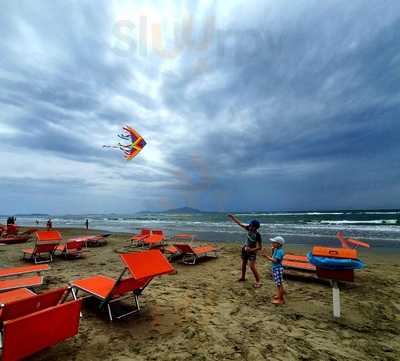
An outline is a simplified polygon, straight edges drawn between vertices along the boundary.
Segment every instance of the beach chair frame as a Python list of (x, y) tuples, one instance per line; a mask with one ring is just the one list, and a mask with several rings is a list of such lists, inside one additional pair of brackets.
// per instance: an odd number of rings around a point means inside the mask
[[(33, 249), (23, 249), (23, 259), (32, 261), (33, 260), (35, 264), (48, 263), (53, 262), (53, 256), (55, 252), (57, 247), (62, 239), (61, 234), (57, 231), (36, 231), (36, 241)], [(43, 257), (43, 254), (47, 254), (47, 257)]]
[[(143, 252), (136, 252), (120, 255), (125, 266), (118, 278), (110, 288), (107, 293), (102, 295), (98, 293), (94, 289), (90, 289), (90, 285), (85, 285), (81, 283), (84, 281), (90, 283), (90, 281), (95, 282), (114, 282), (110, 278), (102, 276), (95, 276), (84, 279), (74, 281), (70, 283), (71, 291), (74, 299), (78, 299), (78, 292), (81, 290), (101, 301), (98, 309), (107, 309), (109, 319), (111, 322), (115, 318), (119, 319), (140, 311), (140, 306), (139, 297), (154, 277), (169, 273), (173, 273), (175, 271), (172, 266), (159, 250), (150, 250)], [(115, 316), (111, 304), (128, 298), (133, 296), (133, 308), (126, 312)], [(137, 266), (132, 263), (132, 259), (127, 258), (133, 258), (142, 262)], [(123, 278), (128, 270), (132, 277)], [(149, 266), (150, 264), (157, 268), (152, 270)]]
[(175, 247), (181, 252), (182, 256), (182, 263), (189, 265), (195, 265), (200, 259), (207, 258), (218, 258), (218, 254), (216, 248), (212, 246), (201, 246), (193, 247), (188, 244), (174, 244)]
[(140, 233), (136, 235), (131, 238), (131, 247), (141, 247), (145, 249), (159, 248), (165, 245), (166, 239), (165, 235), (163, 231), (158, 229), (154, 230), (143, 228)]
[[(78, 299), (78, 294), (80, 290), (89, 294), (100, 301), (99, 309), (101, 310), (105, 308), (107, 309), (108, 316), (110, 321), (114, 321), (114, 318), (119, 319), (123, 318), (130, 315), (141, 311), (139, 297), (152, 280), (152, 278), (146, 280), (141, 287), (133, 289), (126, 293), (117, 297), (114, 297), (115, 293), (123, 282), (128, 282), (133, 279), (132, 277), (124, 279), (123, 278), (128, 268), (125, 268), (121, 273), (114, 285), (110, 290), (108, 294), (105, 298), (98, 295), (92, 292), (87, 288), (81, 287), (75, 284), (72, 284), (71, 292), (74, 299)], [(116, 315), (111, 307), (113, 303), (122, 301), (131, 297), (133, 296), (133, 308), (127, 312)]]
[(144, 245), (143, 242), (144, 239), (148, 237), (152, 234), (152, 230), (148, 228), (142, 228), (139, 233), (130, 238), (132, 248), (133, 247), (140, 247)]
[(78, 258), (82, 257), (83, 250), (84, 246), (84, 242), (76, 241), (72, 240), (74, 241), (69, 241), (65, 243), (62, 245), (57, 246), (55, 252), (59, 252), (58, 256), (62, 256), (66, 258)]
[[(59, 243), (48, 243), (42, 244), (36, 243), (34, 248), (31, 250), (23, 250), (23, 259), (26, 260), (32, 261), (32, 259), (35, 264), (47, 263), (51, 263), (53, 260), (53, 256), (55, 251), (58, 244)], [(47, 257), (42, 256), (47, 253)]]

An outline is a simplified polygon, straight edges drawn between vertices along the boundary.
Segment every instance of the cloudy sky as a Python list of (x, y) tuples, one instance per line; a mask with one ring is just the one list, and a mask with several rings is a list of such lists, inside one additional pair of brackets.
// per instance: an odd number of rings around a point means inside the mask
[[(396, 0), (346, 0), (174, 1), (17, 1), (7, 0), (1, 2), (0, 37), (0, 213), (44, 212), (57, 213), (121, 212), (189, 206), (207, 210), (289, 210), (355, 208), (399, 208), (400, 190), (400, 2)], [(102, 144), (115, 144), (120, 128), (128, 123), (146, 138), (147, 146), (135, 159), (127, 163), (118, 151), (103, 149)]]

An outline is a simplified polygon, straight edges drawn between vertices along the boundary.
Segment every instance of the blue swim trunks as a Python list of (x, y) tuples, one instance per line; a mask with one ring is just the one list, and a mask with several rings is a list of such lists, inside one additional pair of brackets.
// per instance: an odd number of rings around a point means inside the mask
[(275, 283), (276, 286), (282, 286), (283, 282), (283, 267), (279, 266), (275, 266), (277, 267), (272, 267), (272, 273), (273, 279)]

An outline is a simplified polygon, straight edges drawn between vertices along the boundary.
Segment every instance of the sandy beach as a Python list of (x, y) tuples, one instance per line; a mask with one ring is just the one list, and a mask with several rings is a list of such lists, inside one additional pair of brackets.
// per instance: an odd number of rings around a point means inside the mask
[[(399, 254), (386, 251), (360, 250), (360, 257), (367, 264), (367, 268), (357, 272), (355, 283), (342, 285), (342, 318), (336, 321), (332, 319), (331, 289), (329, 283), (319, 282), (308, 277), (286, 277), (287, 301), (285, 305), (277, 307), (270, 303), (274, 290), (269, 264), (262, 257), (258, 258), (258, 268), (262, 276), (263, 286), (259, 289), (252, 288), (253, 278), (249, 272), (247, 282), (241, 283), (236, 282), (240, 275), (240, 244), (218, 243), (220, 258), (202, 262), (195, 266), (187, 266), (177, 262), (173, 263), (178, 273), (155, 279), (144, 292), (141, 300), (143, 308), (141, 313), (110, 323), (104, 314), (100, 314), (88, 306), (84, 307), (79, 332), (77, 336), (35, 355), (33, 360), (208, 360), (400, 360), (400, 288), (399, 281), (400, 269)], [(74, 260), (56, 259), (51, 265), (51, 270), (45, 273), (45, 284), (37, 292), (66, 285), (74, 279), (100, 274), (117, 277), (122, 269), (119, 253), (127, 250), (128, 235), (116, 234), (110, 237), (107, 245), (99, 248), (89, 248), (82, 259)], [(0, 246), (0, 258), (2, 266), (14, 266), (23, 265), (21, 249), (26, 248), (27, 244)], [(85, 234), (85, 230), (65, 229), (61, 231), (65, 238)], [(286, 251), (306, 253), (307, 247), (285, 246)]]

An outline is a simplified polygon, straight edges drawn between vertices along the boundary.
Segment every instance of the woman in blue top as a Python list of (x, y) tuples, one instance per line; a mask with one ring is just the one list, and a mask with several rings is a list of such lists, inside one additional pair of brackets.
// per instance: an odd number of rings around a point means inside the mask
[(283, 237), (278, 236), (270, 239), (272, 246), (272, 256), (269, 256), (266, 258), (272, 262), (272, 273), (275, 284), (277, 288), (277, 293), (274, 297), (272, 301), (273, 304), (280, 305), (285, 303), (284, 298), (284, 294), (285, 292), (283, 286), (283, 269), (282, 262), (284, 257), (284, 253), (283, 246), (286, 243)]

